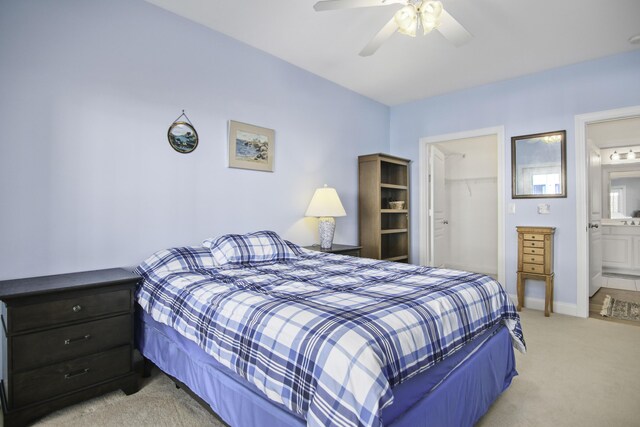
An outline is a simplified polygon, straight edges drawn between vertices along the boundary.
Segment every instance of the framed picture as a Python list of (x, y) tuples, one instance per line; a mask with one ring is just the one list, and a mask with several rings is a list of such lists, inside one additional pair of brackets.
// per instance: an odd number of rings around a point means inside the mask
[(512, 198), (562, 198), (567, 197), (566, 188), (566, 131), (559, 131), (511, 137), (512, 165)]
[(229, 167), (255, 170), (273, 172), (275, 135), (274, 130), (229, 120), (228, 146), (229, 152)]
[(198, 144), (198, 135), (194, 127), (190, 123), (178, 121), (171, 125), (168, 131), (168, 140), (173, 149), (180, 153), (189, 153), (195, 150)]

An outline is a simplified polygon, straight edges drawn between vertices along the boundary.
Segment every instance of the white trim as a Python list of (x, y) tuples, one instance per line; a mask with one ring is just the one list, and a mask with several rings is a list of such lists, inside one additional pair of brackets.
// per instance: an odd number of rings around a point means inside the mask
[[(427, 248), (435, 248), (435, 231), (434, 233), (435, 223), (434, 218), (435, 214), (434, 210), (435, 202), (435, 192), (431, 191), (428, 196), (429, 200), (427, 203), (428, 209), (428, 213), (427, 218), (429, 218), (428, 224), (426, 228), (429, 242)], [(428, 159), (428, 168), (426, 168), (428, 174), (431, 178), (428, 181), (428, 192), (436, 185), (431, 181), (435, 178), (432, 176), (435, 169), (435, 158), (433, 147), (429, 146), (426, 151), (426, 155)], [(435, 261), (435, 253), (427, 251), (429, 260), (427, 265), (438, 267)], [(441, 164), (442, 168), (446, 166), (446, 158), (442, 160), (445, 164)], [(444, 174), (443, 179), (446, 179), (446, 175)], [(444, 154), (441, 151), (440, 154)]]
[[(575, 304), (564, 303), (562, 302), (554, 301), (553, 308), (553, 312), (551, 315), (552, 317), (554, 313), (559, 314), (573, 316), (577, 316), (577, 308)], [(525, 308), (529, 309), (538, 310), (542, 312), (544, 311), (545, 300), (541, 298), (525, 297)], [(512, 294), (508, 295), (514, 302), (517, 301), (517, 296)]]
[(505, 269), (504, 253), (505, 243), (504, 239), (505, 231), (504, 189), (505, 169), (505, 133), (504, 126), (492, 127), (420, 138), (419, 143), (419, 180), (418, 184), (419, 200), (419, 259), (421, 265), (427, 265), (429, 256), (428, 251), (428, 206), (427, 202), (429, 190), (427, 185), (428, 171), (428, 145), (448, 141), (492, 135), (496, 135), (497, 143), (497, 162), (498, 166), (497, 175), (498, 229), (498, 281), (504, 285), (506, 276)]
[(419, 237), (419, 265), (428, 265), (428, 259), (429, 255), (428, 250), (428, 233), (424, 231), (428, 229), (429, 225), (428, 216), (429, 218), (428, 205), (428, 189), (425, 183), (427, 181), (429, 160), (428, 156), (429, 152), (427, 143), (422, 143), (423, 139), (420, 139), (419, 146), (419, 180), (418, 184), (419, 202), (419, 225), (418, 229)]
[(636, 116), (640, 116), (640, 106), (624, 108), (577, 115), (575, 117), (576, 178), (577, 254), (577, 270), (576, 281), (577, 285), (576, 300), (576, 316), (583, 317), (589, 317), (589, 261), (587, 224), (588, 218), (587, 193), (586, 142), (586, 124)]

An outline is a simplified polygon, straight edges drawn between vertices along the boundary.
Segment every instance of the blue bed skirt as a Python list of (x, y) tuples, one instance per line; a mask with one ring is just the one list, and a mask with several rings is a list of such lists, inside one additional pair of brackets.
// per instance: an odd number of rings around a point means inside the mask
[[(514, 353), (509, 333), (505, 327), (495, 326), (440, 363), (394, 388), (394, 403), (381, 410), (380, 425), (397, 427), (436, 426), (473, 426), (498, 396), (510, 385), (512, 379), (516, 374)], [(167, 326), (155, 321), (138, 307), (136, 326), (136, 344), (142, 355), (150, 360), (163, 371), (188, 386), (193, 392), (210, 405), (213, 411), (229, 425), (242, 427), (305, 426), (305, 420), (290, 412), (287, 408), (268, 399), (255, 387), (208, 355), (194, 343)]]

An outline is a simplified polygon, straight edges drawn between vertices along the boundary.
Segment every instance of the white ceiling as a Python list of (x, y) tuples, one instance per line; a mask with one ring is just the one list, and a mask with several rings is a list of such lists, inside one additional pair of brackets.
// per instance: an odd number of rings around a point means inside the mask
[(540, 71), (639, 48), (627, 42), (630, 37), (640, 33), (640, 0), (442, 0), (445, 9), (475, 36), (470, 43), (458, 48), (454, 47), (437, 32), (413, 38), (396, 33), (371, 57), (362, 58), (357, 54), (392, 16), (400, 5), (321, 12), (313, 11), (314, 0), (145, 0), (156, 5), (234, 38), (363, 95), (388, 105), (393, 105)]

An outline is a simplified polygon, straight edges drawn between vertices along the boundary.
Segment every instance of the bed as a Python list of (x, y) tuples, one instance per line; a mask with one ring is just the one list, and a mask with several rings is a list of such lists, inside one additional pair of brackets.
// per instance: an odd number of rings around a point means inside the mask
[(444, 426), (473, 425), (516, 376), (513, 348), (526, 350), (517, 312), (499, 283), (485, 275), (307, 251), (285, 241), (271, 231), (242, 235), (227, 235), (205, 241), (202, 247), (182, 247), (158, 251), (136, 269), (143, 279), (137, 291), (136, 340), (141, 354), (196, 395), (230, 426), (330, 426)]

